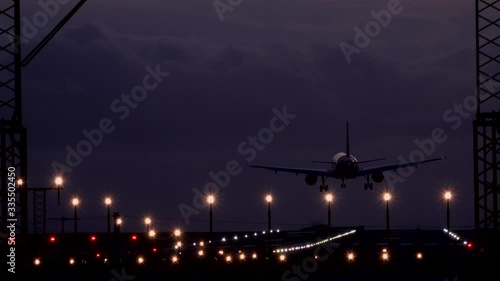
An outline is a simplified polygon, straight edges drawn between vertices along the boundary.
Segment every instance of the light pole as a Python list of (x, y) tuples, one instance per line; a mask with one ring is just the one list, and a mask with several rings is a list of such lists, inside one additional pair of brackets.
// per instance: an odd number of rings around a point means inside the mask
[(79, 232), (77, 230), (77, 219), (78, 221), (77, 212), (77, 207), (79, 204), (80, 203), (78, 198), (74, 197), (72, 200), (72, 204), (74, 205), (74, 233), (75, 233)]
[(215, 197), (213, 195), (209, 195), (207, 198), (207, 202), (209, 205), (209, 227), (210, 235), (212, 238), (213, 228), (213, 214), (212, 205), (213, 205), (215, 201)]
[(63, 183), (63, 181), (62, 177), (59, 177), (59, 176), (54, 179), (55, 186), (56, 185), (58, 197), (58, 205), (60, 205), (60, 193), (61, 187)]
[(450, 191), (446, 191), (448, 192), (445, 192), (444, 197), (446, 201), (447, 205), (447, 228), (449, 232), (450, 230), (450, 202), (452, 197), (452, 193)]
[(112, 203), (112, 202), (111, 198), (107, 197), (106, 199), (105, 197), (105, 203), (107, 206), (107, 233), (110, 234), (111, 230), (111, 221), (110, 206)]
[(386, 202), (386, 242), (387, 246), (389, 246), (390, 232), (389, 214), (389, 201), (390, 201), (392, 197), (390, 193), (384, 193), (384, 199)]
[(331, 227), (331, 203), (333, 200), (333, 195), (331, 194), (327, 194), (325, 197), (326, 202), (327, 200), (328, 206), (328, 227)]
[(267, 195), (265, 199), (267, 201), (268, 205), (268, 233), (270, 233), (271, 229), (271, 203), (273, 199), (274, 198), (270, 195)]

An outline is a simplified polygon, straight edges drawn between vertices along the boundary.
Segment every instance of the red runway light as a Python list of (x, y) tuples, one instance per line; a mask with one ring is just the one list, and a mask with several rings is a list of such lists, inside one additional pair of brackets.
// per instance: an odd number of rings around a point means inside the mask
[(57, 239), (53, 236), (51, 236), (49, 240), (51, 242), (55, 242), (56, 240)]
[(468, 243), (467, 246), (470, 250), (473, 246), (472, 243)]
[(135, 235), (134, 235), (130, 238), (133, 240), (137, 240), (137, 236)]
[(153, 248), (153, 252), (157, 252), (157, 249), (155, 248)]
[(91, 236), (90, 240), (91, 238), (91, 241), (95, 241), (96, 240), (96, 236)]
[(97, 252), (96, 257), (99, 258), (100, 256), (99, 252), (98, 254)]

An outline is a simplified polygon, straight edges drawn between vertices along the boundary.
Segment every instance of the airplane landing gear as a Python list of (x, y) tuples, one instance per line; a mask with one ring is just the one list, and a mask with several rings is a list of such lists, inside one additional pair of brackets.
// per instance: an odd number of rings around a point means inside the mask
[(373, 190), (373, 183), (370, 182), (370, 178), (369, 175), (366, 175), (365, 178), (367, 181), (368, 182), (364, 184), (364, 189), (366, 190), (371, 189), (369, 190)]
[(342, 177), (341, 189), (345, 189), (346, 187), (346, 183), (345, 185), (344, 180)]
[(328, 185), (324, 184), (326, 183), (326, 180), (327, 178), (323, 176), (321, 177), (322, 183), (319, 188), (320, 192), (325, 191), (325, 192), (328, 191), (328, 187), (329, 189)]

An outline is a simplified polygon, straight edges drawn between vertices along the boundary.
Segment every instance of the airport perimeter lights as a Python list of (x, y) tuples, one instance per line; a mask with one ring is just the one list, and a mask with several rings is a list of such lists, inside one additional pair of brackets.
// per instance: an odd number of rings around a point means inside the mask
[(210, 235), (212, 235), (213, 231), (213, 211), (212, 206), (215, 202), (215, 197), (213, 195), (209, 195), (207, 198), (207, 202), (209, 205), (209, 215), (210, 231)]
[(448, 232), (450, 229), (450, 202), (452, 198), (452, 193), (450, 191), (446, 191), (448, 192), (445, 192), (444, 197), (446, 201), (447, 205), (447, 226)]
[(112, 202), (111, 198), (107, 197), (104, 201), (107, 206), (107, 233), (110, 234), (111, 228), (111, 221), (110, 206), (112, 203)]
[(333, 195), (331, 194), (327, 194), (325, 197), (326, 202), (327, 200), (328, 206), (328, 227), (331, 227), (331, 203), (333, 200)]
[(77, 233), (77, 206), (78, 206), (80, 202), (78, 198), (76, 197), (75, 196), (72, 200), (72, 203), (74, 207), (74, 233)]
[(392, 196), (391, 194), (386, 192), (385, 194), (384, 192), (383, 198), (386, 203), (386, 239), (387, 247), (389, 244), (390, 234), (389, 211), (389, 202), (392, 198)]
[(55, 186), (56, 185), (58, 197), (58, 205), (60, 205), (60, 192), (63, 182), (63, 181), (62, 177), (59, 176), (54, 179)]

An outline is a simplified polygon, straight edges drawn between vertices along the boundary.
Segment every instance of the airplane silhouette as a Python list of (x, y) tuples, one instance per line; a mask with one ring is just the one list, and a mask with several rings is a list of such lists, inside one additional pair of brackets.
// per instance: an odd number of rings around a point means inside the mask
[(383, 181), (385, 177), (383, 172), (391, 170), (395, 170), (410, 166), (417, 166), (425, 163), (444, 159), (444, 157), (433, 158), (420, 161), (398, 163), (368, 168), (360, 167), (359, 164), (383, 160), (386, 158), (381, 158), (359, 161), (354, 156), (350, 154), (349, 143), (349, 125), (347, 122), (346, 139), (346, 152), (340, 152), (334, 155), (331, 161), (312, 161), (316, 163), (320, 163), (331, 164), (331, 168), (325, 169), (316, 169), (274, 166), (256, 165), (248, 165), (251, 167), (271, 170), (275, 172), (285, 172), (299, 174), (306, 174), (305, 181), (308, 185), (316, 185), (319, 176), (321, 179), (320, 192), (324, 191), (328, 191), (328, 185), (325, 184), (327, 179), (330, 178), (340, 179), (342, 181), (341, 188), (343, 189), (346, 187), (345, 182), (346, 179), (354, 179), (358, 177), (363, 177), (367, 180), (364, 186), (364, 190), (373, 189), (373, 184), (370, 179), (374, 182), (379, 183)]

